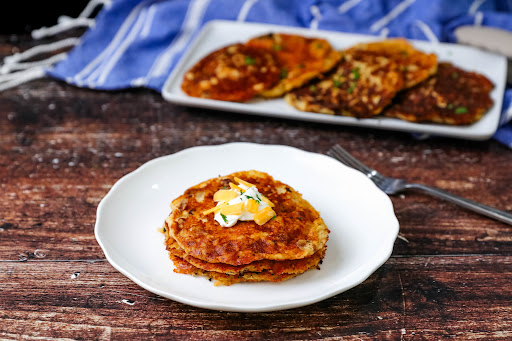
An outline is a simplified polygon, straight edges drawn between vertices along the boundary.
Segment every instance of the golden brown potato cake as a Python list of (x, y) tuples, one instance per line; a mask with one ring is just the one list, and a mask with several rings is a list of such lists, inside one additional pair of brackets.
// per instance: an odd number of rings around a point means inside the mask
[[(212, 263), (222, 263), (237, 266), (243, 265), (262, 260), (284, 260), (301, 259), (312, 255), (323, 248), (328, 238), (329, 231), (319, 214), (301, 195), (288, 185), (274, 179), (268, 174), (252, 170), (240, 172), (207, 180), (186, 190), (185, 193), (172, 202), (173, 213), (166, 219), (166, 223), (172, 236), (187, 255)], [(214, 193), (226, 186), (231, 182), (236, 183), (234, 176), (256, 185), (260, 193), (270, 199), (275, 205), (274, 210), (277, 216), (263, 225), (259, 225), (253, 221), (240, 221), (231, 227), (223, 227), (213, 219), (213, 214), (204, 216), (202, 212), (215, 206), (213, 199)]]
[(297, 276), (297, 274), (272, 274), (267, 271), (259, 272), (247, 272), (236, 275), (233, 275), (199, 269), (183, 259), (172, 254), (169, 255), (175, 266), (174, 272), (179, 273), (205, 277), (212, 280), (213, 278), (215, 286), (224, 285), (228, 286), (236, 283), (247, 282), (259, 282), (264, 281), (279, 282), (287, 280)]
[(379, 114), (386, 106), (390, 104), (392, 99), (403, 86), (403, 78), (399, 70), (399, 66), (392, 60), (386, 57), (377, 55), (374, 53), (361, 50), (354, 50), (346, 52), (337, 67), (323, 79), (313, 82), (291, 92), (285, 96), (286, 101), (291, 105), (300, 110), (305, 111), (348, 116), (363, 118), (372, 117)]
[(413, 86), (426, 79), (437, 71), (437, 56), (434, 54), (427, 54), (416, 49), (408, 42), (402, 38), (391, 39), (375, 42), (357, 44), (349, 50), (360, 50), (373, 53), (390, 58), (397, 64), (404, 78), (403, 88), (408, 88)]
[(494, 86), (486, 77), (478, 73), (465, 71), (449, 63), (440, 63), (436, 74), (427, 80), (410, 89), (401, 92), (395, 99), (392, 104), (385, 112), (385, 116), (392, 117), (414, 122), (433, 122), (454, 125), (468, 125), (477, 121), (494, 105), (490, 93)]
[(185, 252), (168, 233), (168, 229), (166, 226), (166, 243), (169, 253), (181, 259), (202, 270), (222, 273), (230, 275), (238, 275), (250, 272), (266, 272), (274, 275), (291, 274), (299, 274), (304, 272), (313, 267), (317, 266), (323, 258), (325, 254), (325, 247), (315, 253), (311, 256), (295, 260), (283, 260), (279, 261), (267, 260), (256, 261), (245, 265), (237, 266), (221, 263), (210, 263), (188, 255)]
[(187, 71), (182, 82), (182, 90), (189, 96), (220, 100), (240, 102), (246, 101), (265, 90), (275, 85), (280, 79), (280, 70), (272, 53), (261, 49), (240, 44), (235, 44), (220, 49), (209, 54)]
[(281, 81), (271, 89), (263, 91), (261, 95), (265, 97), (278, 97), (291, 90), (301, 86), (310, 80), (330, 70), (337, 64), (341, 57), (340, 53), (332, 48), (328, 41), (324, 39), (314, 38), (309, 38), (297, 35), (277, 33), (271, 33), (266, 35), (254, 38), (248, 41), (246, 45), (263, 49), (274, 52), (281, 68)]

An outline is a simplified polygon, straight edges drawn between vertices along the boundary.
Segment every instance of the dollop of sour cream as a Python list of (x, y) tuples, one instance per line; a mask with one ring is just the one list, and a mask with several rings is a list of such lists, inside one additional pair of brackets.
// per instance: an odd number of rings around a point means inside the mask
[[(214, 217), (214, 218), (221, 226), (226, 227), (230, 227), (234, 225), (239, 221), (249, 221), (254, 220), (254, 214), (246, 210), (246, 203), (249, 199), (253, 199), (257, 201), (259, 205), (258, 208), (258, 212), (264, 208), (270, 206), (262, 200), (262, 195), (255, 186), (249, 187), (239, 183), (239, 187), (245, 191), (237, 197), (233, 199), (228, 201), (228, 205), (237, 204), (243, 202), (244, 204), (244, 209), (240, 215), (226, 215), (222, 216), (220, 212), (217, 212)], [(217, 206), (225, 202), (221, 201), (217, 203)]]

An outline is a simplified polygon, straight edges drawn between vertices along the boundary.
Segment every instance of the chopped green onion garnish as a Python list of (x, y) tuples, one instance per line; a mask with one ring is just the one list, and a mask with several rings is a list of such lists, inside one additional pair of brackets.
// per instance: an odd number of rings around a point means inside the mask
[(315, 85), (311, 85), (309, 88), (310, 91), (315, 92), (316, 90), (316, 86)]
[(249, 56), (245, 56), (245, 64), (248, 65), (254, 65), (255, 63), (255, 59)]
[(350, 87), (346, 90), (347, 94), (351, 94), (354, 90), (356, 86), (356, 84), (355, 83), (351, 83)]
[(455, 110), (455, 114), (460, 114), (467, 113), (468, 111), (466, 107), (457, 107)]
[(334, 86), (338, 88), (340, 88), (342, 83), (341, 82), (341, 81), (337, 79), (333, 79)]
[(452, 108), (453, 110), (453, 104), (449, 103), (447, 106), (447, 108), (451, 110)]
[(359, 68), (356, 68), (352, 69), (352, 74), (354, 75), (354, 79), (357, 80), (360, 78)]
[(282, 46), (280, 45), (273, 45), (273, 49), (276, 51), (280, 51), (282, 50)]
[(283, 79), (287, 77), (288, 73), (287, 69), (282, 69), (280, 73), (280, 78)]
[(459, 74), (457, 72), (454, 72), (451, 74), (451, 78), (455, 79), (459, 78)]
[(228, 223), (226, 215), (225, 215), (221, 213), (220, 214), (225, 223)]

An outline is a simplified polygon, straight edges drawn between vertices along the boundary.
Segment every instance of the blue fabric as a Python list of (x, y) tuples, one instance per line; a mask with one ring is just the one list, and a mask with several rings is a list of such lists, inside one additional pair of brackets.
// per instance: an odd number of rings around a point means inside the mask
[[(427, 40), (427, 36), (420, 26), (426, 24), (439, 41), (456, 42), (453, 30), (462, 25), (472, 25), (479, 21), (482, 25), (512, 30), (512, 0), (319, 0), (303, 0), (299, 1), (281, 0), (115, 0), (96, 15), (96, 24), (82, 36), (81, 43), (68, 53), (68, 57), (46, 72), (51, 76), (81, 87), (110, 90), (138, 87), (146, 87), (161, 91), (167, 77), (185, 50), (206, 22), (216, 19), (256, 22), (376, 35), (401, 36), (412, 39)], [(512, 148), (512, 127), (505, 117), (505, 113), (512, 110), (512, 90), (509, 85), (506, 90), (502, 119), (503, 124), (495, 135), (496, 139)], [(391, 20), (383, 20), (391, 16)]]

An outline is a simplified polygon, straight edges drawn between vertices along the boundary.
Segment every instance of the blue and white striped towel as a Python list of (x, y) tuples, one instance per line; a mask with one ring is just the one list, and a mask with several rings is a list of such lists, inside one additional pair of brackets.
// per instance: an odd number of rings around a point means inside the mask
[[(146, 87), (161, 91), (166, 79), (184, 51), (206, 22), (217, 19), (257, 22), (394, 37), (401, 36), (412, 39), (455, 42), (454, 30), (461, 25), (478, 25), (491, 26), (512, 31), (512, 0), (304, 0), (298, 1), (280, 0), (92, 0), (91, 3), (101, 3), (105, 5), (97, 15), (94, 22), (66, 57), (51, 68), (45, 69), (46, 74), (77, 86), (108, 90), (136, 87)], [(502, 117), (502, 126), (494, 137), (512, 148), (512, 126), (509, 122), (512, 118), (512, 90), (509, 86), (506, 91)]]

